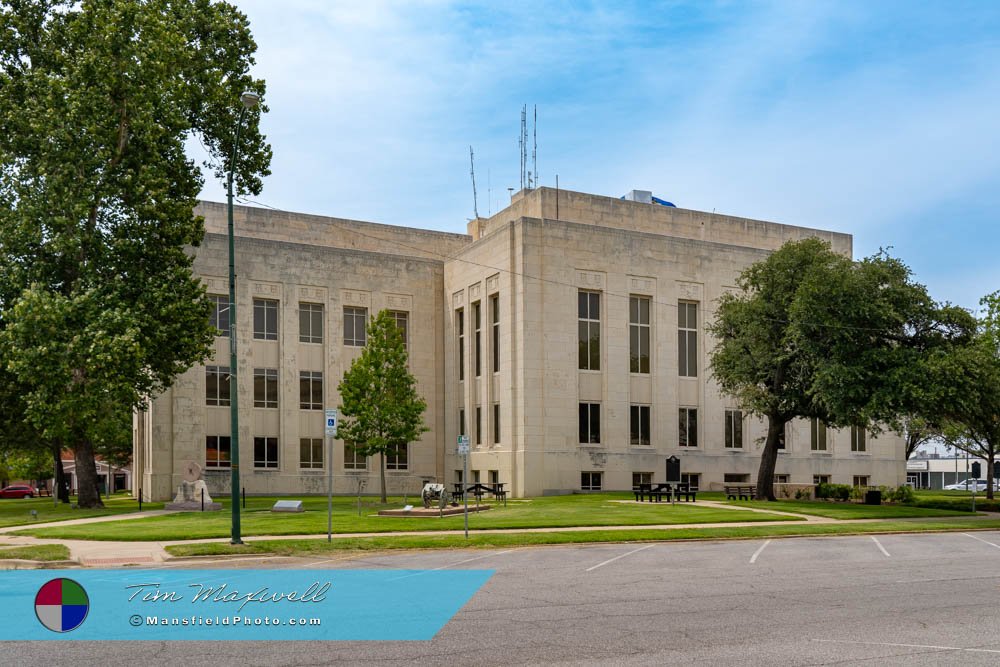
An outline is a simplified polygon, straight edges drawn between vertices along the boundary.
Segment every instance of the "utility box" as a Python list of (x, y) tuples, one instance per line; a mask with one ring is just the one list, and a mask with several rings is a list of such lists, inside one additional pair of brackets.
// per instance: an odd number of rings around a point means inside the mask
[(874, 489), (866, 491), (865, 496), (865, 505), (881, 505), (882, 498), (881, 497), (881, 491), (877, 489)]

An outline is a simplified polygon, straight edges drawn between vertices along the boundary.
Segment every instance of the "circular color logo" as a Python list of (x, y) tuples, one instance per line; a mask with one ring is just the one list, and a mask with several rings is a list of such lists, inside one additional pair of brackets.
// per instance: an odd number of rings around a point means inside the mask
[(35, 612), (40, 623), (50, 630), (61, 633), (74, 630), (84, 622), (89, 610), (89, 598), (82, 586), (75, 581), (67, 578), (57, 578), (47, 582), (39, 589), (35, 599)]

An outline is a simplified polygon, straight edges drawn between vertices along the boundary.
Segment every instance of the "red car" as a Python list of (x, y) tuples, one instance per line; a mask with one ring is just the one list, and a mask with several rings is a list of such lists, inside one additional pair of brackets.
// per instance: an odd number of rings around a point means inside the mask
[(37, 490), (31, 486), (25, 485), (11, 485), (0, 490), (0, 498), (30, 498), (37, 495)]

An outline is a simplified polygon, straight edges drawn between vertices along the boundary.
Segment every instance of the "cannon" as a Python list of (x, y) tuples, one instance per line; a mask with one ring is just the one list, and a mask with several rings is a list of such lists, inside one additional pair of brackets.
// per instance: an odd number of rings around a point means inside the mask
[(427, 482), (423, 487), (421, 494), (424, 508), (430, 508), (432, 502), (436, 501), (441, 510), (450, 502), (450, 494), (444, 484)]

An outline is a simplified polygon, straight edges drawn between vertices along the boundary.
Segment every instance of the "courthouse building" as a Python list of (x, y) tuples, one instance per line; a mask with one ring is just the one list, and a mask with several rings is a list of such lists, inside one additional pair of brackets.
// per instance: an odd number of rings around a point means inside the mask
[[(423, 480), (461, 481), (462, 461), (454, 449), (460, 433), (470, 437), (469, 481), (504, 482), (513, 496), (631, 488), (635, 483), (664, 481), (664, 460), (678, 455), (685, 480), (704, 490), (731, 483), (755, 481), (765, 427), (717, 389), (707, 364), (713, 343), (705, 329), (719, 295), (735, 289), (738, 273), (789, 240), (818, 236), (846, 255), (852, 252), (851, 235), (676, 208), (637, 190), (621, 199), (540, 187), (515, 194), (508, 209), (470, 222), (465, 235), (245, 207), (235, 210), (241, 483), (249, 494), (324, 494), (330, 465), (337, 494), (378, 489), (379, 459), (358, 457), (349, 444), (335, 439), (332, 458), (324, 444), (323, 408), (339, 406), (337, 384), (365, 344), (365, 322), (382, 308), (391, 311), (402, 329), (418, 391), (427, 402), (425, 435), (386, 457), (389, 493), (417, 493)], [(147, 499), (172, 497), (189, 460), (202, 465), (211, 491), (230, 493), (230, 433), (228, 267), (225, 205), (203, 202), (196, 211), (205, 217), (207, 234), (193, 265), (215, 303), (214, 320), (220, 330), (211, 360), (185, 373), (135, 419), (134, 474)], [(776, 469), (778, 482), (900, 485), (905, 480), (903, 439), (892, 433), (876, 436), (859, 429), (834, 430), (814, 421), (790, 423)]]

